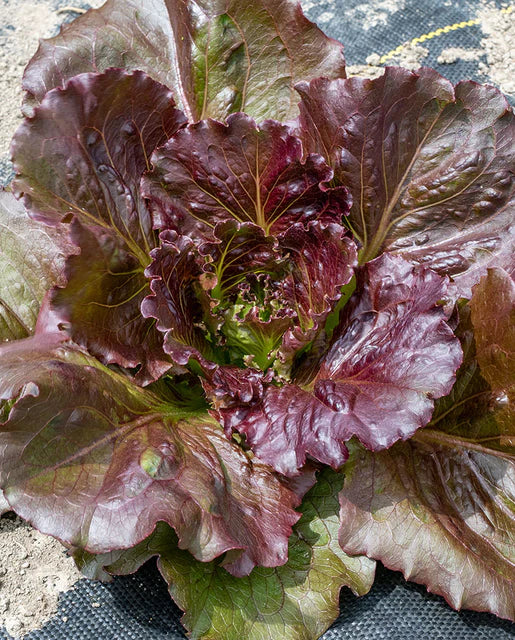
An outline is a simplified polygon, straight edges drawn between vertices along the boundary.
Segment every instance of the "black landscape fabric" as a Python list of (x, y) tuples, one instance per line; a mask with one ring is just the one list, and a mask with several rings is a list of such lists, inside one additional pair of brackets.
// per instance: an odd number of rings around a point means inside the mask
[[(375, 585), (367, 596), (358, 599), (347, 589), (341, 590), (341, 616), (324, 636), (324, 640), (503, 640), (515, 637), (515, 626), (492, 615), (468, 611), (454, 612), (440, 597), (427, 594), (425, 588), (405, 581), (401, 574), (379, 567)], [(59, 612), (44, 628), (24, 636), (28, 640), (175, 640), (187, 637), (180, 623), (181, 611), (173, 604), (153, 560), (132, 576), (116, 578), (110, 585), (82, 580), (70, 591), (61, 596)], [(334, 0), (308, 3), (307, 15), (327, 33), (345, 44), (347, 64), (363, 64), (372, 52), (384, 57), (402, 44), (446, 26), (467, 23), (475, 18), (479, 3), (472, 0), (405, 0), (400, 4), (403, 8), (393, 13), (383, 12), (375, 25), (364, 28), (369, 4), (360, 0)], [(483, 35), (479, 25), (468, 24), (422, 41), (422, 45), (430, 51), (423, 64), (433, 67), (454, 82), (464, 79), (485, 80), (480, 71), (481, 56), (476, 60), (459, 60), (452, 64), (438, 64), (437, 59), (444, 48), (457, 47), (468, 49), (479, 49)], [(0, 180), (6, 182), (10, 176), (5, 170)], [(0, 638), (6, 640), (11, 637), (0, 630)], [(74, 2), (79, 6), (88, 7), (86, 3)], [(496, 2), (500, 9), (506, 3)], [(328, 12), (333, 16), (326, 21)]]

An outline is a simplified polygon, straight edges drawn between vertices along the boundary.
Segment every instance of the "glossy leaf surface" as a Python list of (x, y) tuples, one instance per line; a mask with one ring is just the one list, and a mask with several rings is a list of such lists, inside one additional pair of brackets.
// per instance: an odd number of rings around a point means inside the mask
[[(430, 591), (440, 594), (455, 608), (465, 607), (494, 613), (505, 618), (515, 618), (515, 429), (514, 393), (515, 369), (511, 358), (510, 371), (511, 390), (492, 385), (486, 379), (502, 381), (503, 375), (499, 369), (492, 379), (488, 365), (481, 371), (477, 362), (483, 363), (487, 341), (493, 348), (499, 335), (510, 332), (509, 315), (498, 311), (507, 309), (498, 293), (507, 287), (499, 273), (491, 272), (475, 289), (472, 310), (482, 307), (485, 286), (500, 306), (492, 305), (483, 316), (476, 316), (473, 310), (471, 325), (467, 306), (462, 310), (459, 331), (465, 353), (465, 358), (452, 394), (438, 401), (432, 422), (406, 443), (398, 443), (386, 452), (372, 453), (356, 448), (345, 468), (346, 480), (341, 496), (342, 512), (341, 544), (348, 553), (363, 553), (382, 561), (391, 568), (402, 571), (407, 578), (426, 585)], [(472, 325), (487, 323), (495, 315), (490, 336), (477, 333), (480, 350), (476, 359)]]
[(246, 578), (233, 578), (216, 562), (202, 564), (194, 561), (189, 554), (177, 549), (174, 534), (166, 527), (161, 525), (149, 539), (131, 551), (97, 557), (83, 556), (78, 557), (80, 567), (91, 577), (107, 577), (103, 568), (114, 574), (131, 573), (150, 557), (157, 555), (159, 568), (170, 586), (170, 593), (179, 606), (186, 611), (183, 622), (193, 638), (209, 640), (237, 640), (244, 638), (251, 640), (316, 640), (337, 617), (339, 609), (339, 592), (342, 586), (349, 586), (355, 594), (363, 595), (368, 592), (374, 579), (375, 563), (363, 556), (351, 557), (342, 552), (337, 540), (339, 519), (337, 494), (343, 478), (326, 469), (319, 477), (316, 486), (307, 494), (301, 508), (303, 516), (295, 527), (290, 542), (288, 564), (274, 569), (257, 568)]
[(31, 119), (26, 119), (16, 132), (11, 148), (16, 176), (13, 185), (14, 194), (22, 198), (32, 217), (48, 224), (76, 217), (84, 224), (95, 225), (112, 233), (124, 241), (130, 251), (146, 266), (149, 252), (156, 244), (148, 212), (139, 192), (141, 174), (150, 167), (149, 158), (155, 147), (165, 142), (185, 121), (183, 114), (175, 108), (171, 91), (138, 70), (130, 74), (118, 69), (112, 69), (103, 74), (84, 74), (71, 79), (64, 89), (49, 92)]
[(313, 154), (302, 160), (302, 147), (300, 141), (292, 135), (289, 127), (270, 120), (258, 126), (253, 119), (243, 113), (229, 116), (226, 125), (209, 119), (187, 127), (165, 145), (156, 151), (152, 158), (153, 172), (144, 178), (142, 186), (143, 193), (149, 200), (157, 228), (173, 229), (198, 240), (204, 237), (211, 238), (213, 229), (217, 223), (233, 219), (239, 222), (251, 222), (263, 228), (267, 235), (278, 235), (295, 222), (301, 221), (305, 224), (314, 219), (339, 222), (348, 209), (348, 197), (345, 189), (330, 190), (324, 183), (332, 178), (332, 172), (321, 156)]
[(51, 91), (36, 111), (34, 118), (26, 120), (17, 131), (11, 147), (17, 174), (13, 186), (16, 196), (22, 197), (32, 217), (50, 225), (77, 219), (73, 229), (74, 240), (80, 248), (80, 255), (70, 258), (66, 265), (67, 286), (54, 292), (49, 324), (64, 323), (72, 338), (106, 363), (116, 363), (125, 367), (143, 365), (140, 374), (141, 382), (151, 381), (169, 368), (161, 351), (160, 336), (153, 323), (142, 318), (139, 309), (142, 299), (148, 292), (148, 284), (142, 270), (150, 261), (150, 250), (157, 244), (149, 213), (139, 191), (140, 176), (148, 167), (149, 155), (184, 123), (184, 116), (175, 108), (170, 91), (141, 72), (127, 73), (120, 70), (110, 70), (103, 74), (85, 74), (70, 80), (65, 89)]
[(176, 102), (192, 122), (208, 116), (223, 120), (230, 112), (243, 111), (260, 120), (271, 118), (286, 120), (298, 114), (298, 99), (293, 88), (296, 82), (322, 75), (326, 77), (345, 77), (345, 70), (342, 45), (324, 35), (321, 30), (305, 18), (299, 4), (291, 0), (256, 0), (250, 3), (240, 0), (108, 0), (101, 9), (90, 11), (65, 27), (57, 37), (42, 42), (24, 75), (23, 86), (29, 93), (30, 103), (40, 102), (47, 91), (63, 85), (71, 77), (80, 73), (104, 71), (111, 66), (128, 70), (141, 69), (171, 89)]
[(344, 309), (330, 348), (321, 361), (315, 378), (307, 388), (290, 383), (280, 387), (268, 386), (259, 397), (244, 405), (225, 408), (222, 403), (220, 415), (227, 432), (233, 428), (246, 435), (248, 442), (258, 456), (286, 475), (294, 475), (305, 462), (307, 455), (334, 467), (341, 465), (347, 458), (345, 442), (355, 435), (369, 448), (375, 450), (388, 447), (398, 440), (407, 438), (430, 420), (434, 404), (433, 399), (446, 395), (452, 388), (462, 355), (458, 341), (445, 321), (445, 313), (436, 303), (444, 296), (446, 281), (432, 271), (413, 266), (402, 258), (385, 255), (364, 266), (357, 274), (357, 292)]
[(412, 261), (425, 265), (456, 279), (459, 293), (470, 298), (470, 288), (491, 265), (500, 266), (515, 248), (514, 207), (515, 123), (513, 114), (505, 98), (496, 89), (471, 82), (463, 82), (454, 87), (432, 69), (422, 69), (415, 74), (400, 68), (388, 68), (384, 76), (373, 80), (354, 78), (332, 81), (321, 79), (297, 85), (301, 96), (301, 135), (308, 151), (321, 153), (335, 170), (336, 181), (350, 189), (354, 201), (348, 222), (363, 246), (362, 262), (372, 258), (384, 250), (397, 253)]
[(15, 511), (43, 532), (48, 533), (68, 544), (93, 552), (131, 547), (150, 535), (159, 519), (168, 522), (177, 531), (180, 547), (190, 550), (199, 560), (210, 560), (229, 550), (235, 550), (227, 567), (237, 575), (247, 574), (254, 565), (275, 566), (287, 561), (287, 542), (298, 516), (293, 509), (298, 500), (267, 467), (255, 459), (251, 461), (237, 446), (226, 439), (219, 426), (204, 413), (189, 413), (134, 385), (129, 379), (106, 368), (89, 356), (63, 343), (62, 336), (45, 335), (3, 346), (0, 355), (0, 398), (16, 398), (15, 403), (0, 433), (0, 485)]

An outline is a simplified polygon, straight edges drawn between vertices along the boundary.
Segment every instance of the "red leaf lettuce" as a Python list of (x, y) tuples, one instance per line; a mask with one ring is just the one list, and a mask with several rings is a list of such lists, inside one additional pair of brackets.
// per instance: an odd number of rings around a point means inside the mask
[(514, 434), (514, 117), (501, 93), (467, 81), (454, 87), (434, 71), (389, 69), (378, 80), (345, 79), (342, 48), (305, 19), (294, 1), (110, 0), (101, 9), (88, 12), (40, 47), (24, 74), (26, 117), (11, 144), (16, 175), (10, 190), (0, 193), (0, 447), (0, 510), (10, 509), (63, 542), (87, 575), (102, 578), (133, 571), (154, 555), (194, 638), (316, 639), (337, 616), (339, 589), (345, 584), (361, 596), (371, 587), (376, 558), (445, 597), (453, 607), (467, 606), (513, 619), (515, 542)]

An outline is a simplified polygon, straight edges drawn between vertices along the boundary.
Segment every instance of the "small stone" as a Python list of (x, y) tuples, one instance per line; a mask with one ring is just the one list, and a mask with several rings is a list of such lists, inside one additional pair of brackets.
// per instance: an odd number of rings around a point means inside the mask
[(6, 626), (8, 630), (11, 634), (19, 632), (23, 627), (23, 623), (18, 619), (12, 619), (7, 621), (6, 622)]
[(90, 605), (94, 608), (98, 608), (102, 605), (101, 604), (97, 602), (94, 602)]
[(375, 53), (373, 53), (366, 57), (366, 63), (371, 66), (378, 66), (380, 63), (380, 58), (379, 54)]
[(67, 616), (63, 616), (62, 619), (62, 620), (65, 624), (68, 620), (68, 617)]
[(22, 563), (21, 567), (22, 569), (26, 569), (30, 567), (30, 563), (29, 562), (26, 562)]
[(0, 596), (0, 613), (5, 613), (9, 608), (10, 604), (10, 600), (9, 598), (4, 596)]
[(23, 569), (22, 569), (19, 571), (19, 575), (22, 576), (26, 575), (26, 571)]

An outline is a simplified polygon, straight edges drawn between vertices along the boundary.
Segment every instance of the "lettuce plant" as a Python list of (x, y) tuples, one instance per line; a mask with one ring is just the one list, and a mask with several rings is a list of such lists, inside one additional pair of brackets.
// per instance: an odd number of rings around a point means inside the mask
[(192, 638), (316, 640), (337, 616), (340, 587), (365, 595), (372, 585), (376, 559), (445, 598), (450, 604), (515, 618), (515, 445), (514, 222), (515, 123), (512, 111), (498, 90), (467, 81), (454, 86), (434, 71), (388, 68), (379, 79), (346, 78), (342, 46), (324, 35), (291, 0), (109, 0), (42, 43), (24, 73), (25, 117), (11, 146), (16, 178), (0, 195), (0, 417), (0, 483), (2, 504), (66, 545), (85, 575), (102, 579), (133, 571), (154, 555)]

